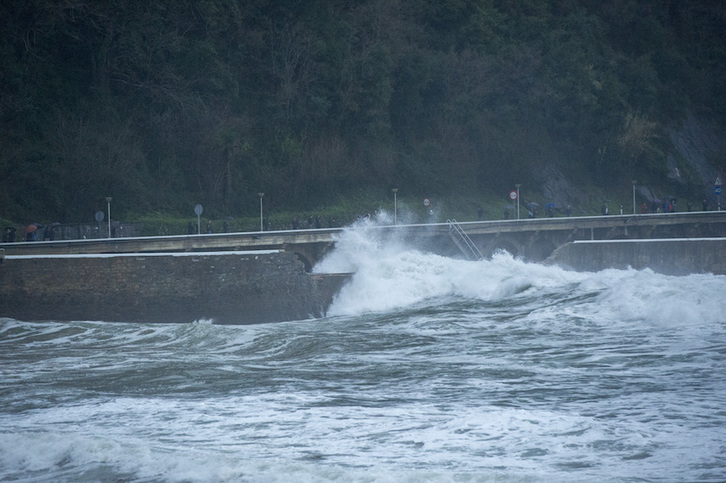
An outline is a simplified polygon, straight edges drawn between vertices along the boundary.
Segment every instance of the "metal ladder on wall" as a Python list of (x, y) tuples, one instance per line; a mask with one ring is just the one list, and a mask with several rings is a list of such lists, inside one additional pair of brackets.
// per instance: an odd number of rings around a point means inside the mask
[(483, 256), (472, 240), (463, 230), (459, 224), (455, 219), (447, 220), (449, 228), (449, 234), (456, 245), (469, 260), (479, 260), (483, 258)]

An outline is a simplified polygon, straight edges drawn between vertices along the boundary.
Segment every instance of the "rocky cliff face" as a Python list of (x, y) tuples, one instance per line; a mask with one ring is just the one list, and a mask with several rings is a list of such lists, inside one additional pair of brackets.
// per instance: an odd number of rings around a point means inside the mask
[[(697, 118), (693, 115), (688, 115), (681, 125), (668, 130), (668, 134), (675, 151), (668, 154), (667, 159), (669, 174), (669, 178), (681, 184), (686, 183), (686, 177), (689, 173), (704, 185), (704, 196), (709, 197), (713, 196), (713, 184), (716, 178), (725, 174), (723, 171), (726, 166), (726, 131), (715, 123), (702, 118)], [(684, 173), (684, 169), (689, 172)]]
[[(707, 200), (708, 206), (713, 210), (717, 205), (717, 199), (714, 193), (714, 182), (718, 176), (726, 184), (726, 128), (717, 122), (690, 113), (681, 121), (663, 130), (664, 137), (658, 136), (658, 143), (665, 157), (665, 169), (661, 176), (651, 174), (647, 181), (639, 180), (636, 186), (637, 204), (674, 195), (679, 198), (678, 211), (686, 211), (688, 202), (692, 203), (694, 212), (701, 209), (703, 200)], [(546, 202), (553, 202), (561, 210), (569, 204), (573, 207), (575, 214), (584, 213), (601, 204), (606, 199), (613, 197), (609, 213), (617, 213), (619, 203), (624, 204), (627, 213), (632, 210), (630, 199), (630, 179), (624, 176), (620, 181), (608, 180), (608, 187), (593, 183), (592, 173), (571, 173), (559, 166), (556, 161), (544, 159), (534, 175)]]

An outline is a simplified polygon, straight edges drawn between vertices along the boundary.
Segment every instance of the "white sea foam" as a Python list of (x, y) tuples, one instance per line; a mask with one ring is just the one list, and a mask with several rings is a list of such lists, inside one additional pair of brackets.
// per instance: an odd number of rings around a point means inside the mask
[[(597, 468), (600, 475), (604, 464), (611, 464), (609, 476), (627, 478), (638, 474), (637, 454), (644, 447), (664, 443), (655, 439), (647, 425), (633, 421), (627, 428), (617, 423), (562, 411), (469, 405), (440, 406), (429, 403), (399, 407), (328, 407), (316, 405), (325, 401), (290, 396), (288, 401), (262, 397), (215, 398), (210, 402), (120, 398), (90, 405), (49, 409), (25, 416), (22, 428), (13, 423), (13, 430), (0, 435), (0, 467), (15, 469), (4, 476), (35, 481), (62, 477), (64, 466), (72, 466), (77, 474), (84, 467), (102, 474), (104, 466), (114, 471), (105, 477), (128, 475), (131, 479), (177, 481), (274, 481), (388, 481), (450, 481), (466, 479), (456, 468), (477, 468), (502, 468), (524, 480), (528, 475), (538, 481), (550, 472), (542, 467), (543, 462)], [(659, 461), (664, 475), (678, 469), (679, 461)], [(690, 461), (698, 457), (698, 446), (695, 440), (692, 453), (682, 455)], [(707, 432), (700, 444), (714, 445)], [(346, 466), (331, 465), (331, 461), (347, 462)], [(426, 472), (419, 468), (441, 469)]]
[(525, 262), (504, 252), (498, 253), (488, 260), (470, 261), (444, 257), (411, 249), (395, 238), (386, 237), (369, 222), (362, 222), (346, 230), (342, 235), (334, 251), (314, 269), (320, 272), (354, 272), (353, 278), (335, 298), (328, 312), (329, 316), (354, 315), (395, 310), (423, 303), (437, 303), (441, 298), (456, 297), (484, 301), (498, 301), (522, 296), (545, 297), (552, 292), (570, 291), (573, 297), (592, 295), (588, 300), (569, 309), (570, 314), (577, 316), (580, 309), (594, 320), (610, 323), (616, 321), (628, 323), (646, 321), (658, 324), (697, 324), (721, 321), (720, 300), (726, 288), (726, 276), (694, 275), (676, 277), (657, 274), (649, 270), (605, 270), (597, 273), (568, 271), (557, 267)]

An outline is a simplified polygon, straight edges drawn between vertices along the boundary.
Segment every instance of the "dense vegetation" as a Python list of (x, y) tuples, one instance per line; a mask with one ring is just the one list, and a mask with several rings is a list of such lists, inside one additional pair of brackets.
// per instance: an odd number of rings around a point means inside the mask
[(443, 196), (450, 192), (505, 195), (515, 183), (534, 183), (533, 174), (546, 163), (597, 185), (664, 176), (668, 140), (663, 130), (690, 111), (721, 121), (726, 120), (726, 2), (663, 0), (446, 0), (243, 0), (4, 0), (0, 2), (0, 217), (17, 220), (39, 217), (67, 222), (90, 221), (111, 195), (118, 216), (156, 212), (189, 214), (196, 203), (204, 203), (206, 216), (255, 215), (260, 191), (274, 209), (291, 210), (313, 207), (401, 187), (401, 194)]

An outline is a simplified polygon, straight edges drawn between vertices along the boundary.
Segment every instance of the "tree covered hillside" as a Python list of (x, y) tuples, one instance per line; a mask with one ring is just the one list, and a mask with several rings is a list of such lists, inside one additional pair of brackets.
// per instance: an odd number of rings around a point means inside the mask
[(0, 215), (13, 220), (41, 216), (67, 222), (89, 220), (111, 195), (120, 211), (188, 213), (196, 202), (204, 203), (206, 213), (221, 215), (255, 213), (260, 191), (278, 208), (317, 206), (363, 192), (387, 192), (394, 186), (405, 186), (408, 193), (436, 194), (501, 192), (516, 183), (529, 183), (545, 163), (595, 185), (664, 176), (666, 154), (672, 150), (665, 131), (691, 112), (722, 122), (726, 119), (726, 2), (715, 0), (517, 0), (359, 0), (1, 0), (0, 5)]

